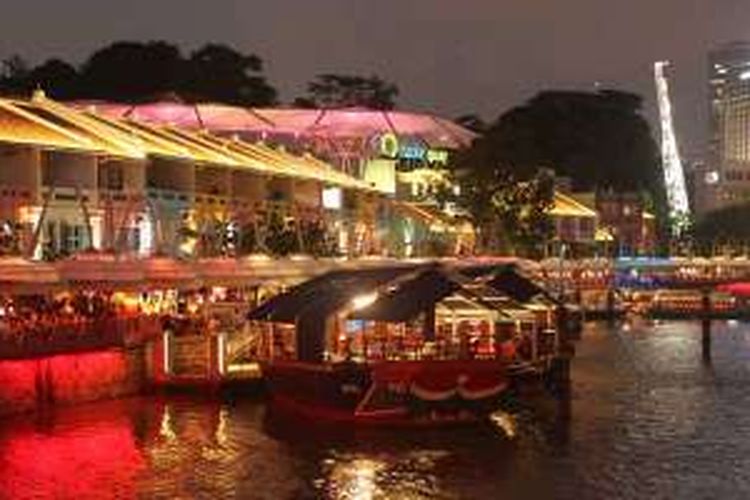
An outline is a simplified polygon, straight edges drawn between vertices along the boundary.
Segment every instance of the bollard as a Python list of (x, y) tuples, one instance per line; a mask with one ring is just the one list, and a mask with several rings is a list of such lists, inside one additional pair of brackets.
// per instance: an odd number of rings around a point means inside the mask
[(702, 354), (704, 362), (710, 362), (711, 358), (712, 341), (711, 336), (711, 309), (710, 290), (703, 290), (702, 297)]
[(611, 286), (607, 289), (606, 306), (607, 310), (606, 311), (606, 315), (609, 322), (614, 322), (616, 315), (615, 310), (616, 304), (615, 291)]

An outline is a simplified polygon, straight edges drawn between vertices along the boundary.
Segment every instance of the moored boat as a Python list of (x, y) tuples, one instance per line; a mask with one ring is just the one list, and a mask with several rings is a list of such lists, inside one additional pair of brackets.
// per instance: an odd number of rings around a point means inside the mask
[(497, 408), (497, 400), (510, 384), (504, 366), (492, 360), (452, 361), (424, 360), (425, 361), (383, 362), (369, 364), (347, 363), (316, 364), (299, 362), (276, 362), (267, 364), (264, 371), (276, 404), (312, 418), (332, 421), (395, 425), (429, 425), (442, 423), (475, 421)]
[(555, 354), (558, 339), (552, 325), (551, 311), (541, 315), (538, 308), (525, 310), (508, 296), (498, 305), (499, 290), (486, 300), (477, 291), (488, 287), (476, 285), (475, 278), (462, 277), (453, 269), (431, 265), (372, 271), (334, 272), (295, 288), (261, 306), (249, 315), (254, 328), (264, 336), (264, 373), (274, 405), (317, 420), (373, 425), (439, 425), (479, 421), (497, 409), (511, 387), (513, 375), (522, 364), (532, 368), (532, 359), (540, 362)]

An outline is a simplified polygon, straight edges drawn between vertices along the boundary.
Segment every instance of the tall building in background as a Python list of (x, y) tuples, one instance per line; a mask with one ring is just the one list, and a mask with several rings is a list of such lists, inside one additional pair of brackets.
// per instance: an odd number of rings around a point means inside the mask
[(750, 42), (733, 42), (716, 48), (709, 53), (709, 90), (710, 94), (709, 149), (708, 167), (696, 188), (701, 194), (702, 206), (696, 207), (698, 211), (703, 212), (737, 203), (750, 202)]

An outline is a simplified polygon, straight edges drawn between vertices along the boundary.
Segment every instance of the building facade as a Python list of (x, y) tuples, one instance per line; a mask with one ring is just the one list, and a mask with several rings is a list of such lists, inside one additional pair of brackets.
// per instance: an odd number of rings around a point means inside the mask
[[(438, 170), (447, 160), (448, 133), (425, 134), (417, 125), (444, 131), (432, 120), (394, 113), (384, 122), (409, 129), (403, 136), (376, 127), (368, 113), (344, 115), (354, 120), (333, 130), (321, 119), (316, 122), (325, 129), (309, 132), (320, 140), (329, 131), (328, 151), (338, 151), (353, 129), (365, 145), (353, 162), (326, 161), (303, 146), (313, 140), (298, 122), (299, 143), (258, 139), (258, 123), (244, 131), (242, 117), (255, 117), (251, 110), (217, 104), (202, 109), (204, 127), (194, 127), (160, 115), (150, 120), (135, 113), (122, 115), (104, 112), (91, 105), (72, 106), (54, 102), (39, 92), (30, 99), (0, 99), (0, 254), (22, 255), (34, 259), (57, 260), (85, 250), (102, 250), (137, 256), (218, 257), (259, 253), (280, 256), (299, 254), (354, 257), (371, 256), (408, 257), (470, 253), (472, 232), (465, 223), (429, 205), (421, 177), (413, 178), (413, 172)], [(292, 125), (283, 123), (284, 116), (269, 112), (279, 123), (275, 129), (268, 118), (256, 119), (288, 139)]]
[(378, 228), (390, 211), (384, 194), (365, 181), (346, 174), (309, 155), (297, 155), (263, 144), (165, 125), (152, 125), (130, 120), (110, 118), (54, 102), (40, 93), (30, 100), (0, 99), (0, 210), (1, 254), (20, 254), (37, 259), (59, 259), (84, 250), (104, 250), (133, 255), (222, 256), (257, 253), (286, 255), (298, 253), (355, 256), (389, 254)]
[(595, 252), (598, 217), (596, 211), (570, 195), (557, 190), (554, 192), (553, 204), (550, 211), (554, 226), (553, 243), (547, 253), (557, 255), (561, 252), (560, 245), (564, 244), (570, 256), (582, 256), (591, 254)]
[(390, 249), (398, 256), (413, 257), (471, 252), (474, 245), (473, 231), (469, 229), (466, 220), (455, 208), (437, 203), (438, 192), (452, 188), (447, 181), (447, 167), (455, 151), (469, 146), (477, 135), (451, 121), (434, 115), (401, 111), (360, 109), (243, 108), (212, 103), (194, 104), (163, 101), (134, 105), (107, 103), (78, 103), (80, 107), (117, 119), (126, 118), (153, 125), (176, 124), (186, 130), (206, 130), (222, 136), (233, 136), (252, 142), (261, 141), (300, 155), (310, 154), (325, 161), (339, 171), (365, 183), (391, 201), (393, 209), (378, 227), (381, 239), (388, 240)]
[(595, 194), (595, 204), (599, 219), (600, 227), (608, 231), (612, 238), (613, 254), (624, 256), (652, 255), (656, 247), (656, 223), (655, 216), (646, 210), (642, 196), (637, 193), (626, 193), (604, 192)]
[(696, 199), (700, 201), (695, 207), (699, 214), (711, 210), (734, 204), (750, 201), (750, 43), (736, 42), (718, 47), (709, 53), (709, 90), (710, 102), (709, 125), (709, 155), (708, 166), (695, 181)]

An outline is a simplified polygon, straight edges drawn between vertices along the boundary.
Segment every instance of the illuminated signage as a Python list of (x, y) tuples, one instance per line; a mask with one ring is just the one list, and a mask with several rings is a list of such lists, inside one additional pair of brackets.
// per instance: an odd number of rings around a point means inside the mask
[(378, 150), (381, 156), (393, 159), (398, 157), (399, 153), (399, 142), (398, 138), (395, 134), (391, 133), (387, 133), (380, 136), (378, 143), (379, 147)]
[(399, 151), (399, 159), (410, 160), (423, 161), (425, 158), (428, 150), (421, 145), (412, 143), (413, 144), (408, 144), (402, 145)]
[(399, 139), (395, 133), (385, 133), (375, 138), (374, 144), (374, 148), (377, 154), (383, 158), (414, 161), (445, 165), (448, 161), (448, 152), (445, 150), (431, 149), (425, 146), (424, 142), (418, 139)]
[(445, 165), (448, 161), (448, 152), (444, 150), (438, 150), (431, 149), (427, 150), (426, 159), (428, 163), (435, 164), (440, 164)]

